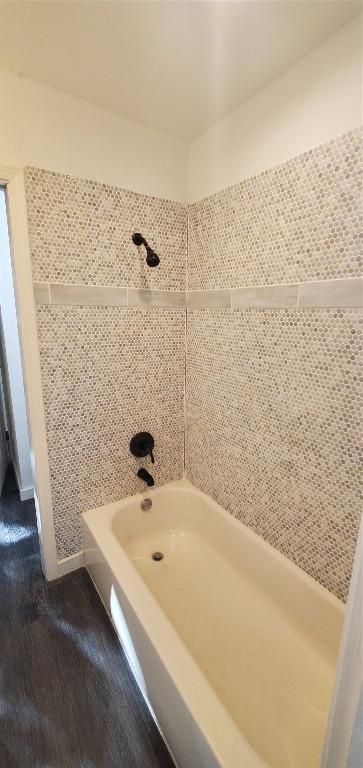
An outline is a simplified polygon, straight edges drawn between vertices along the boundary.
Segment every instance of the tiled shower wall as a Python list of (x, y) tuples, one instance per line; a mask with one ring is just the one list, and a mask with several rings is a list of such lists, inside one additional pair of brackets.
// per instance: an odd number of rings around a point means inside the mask
[[(38, 328), (57, 548), (59, 559), (76, 553), (81, 548), (79, 512), (139, 491), (142, 485), (135, 473), (142, 463), (151, 470), (158, 484), (182, 477), (184, 465), (185, 268), (186, 260), (186, 208), (177, 203), (136, 194), (109, 186), (30, 168), (26, 172), (26, 191), (33, 274), (37, 302)], [(155, 436), (155, 466), (132, 456), (128, 450), (131, 435), (140, 430), (150, 431)], [(131, 240), (133, 231), (141, 231), (161, 257), (162, 269), (146, 268), (144, 250), (135, 248)]]
[(224, 288), (290, 283), (359, 276), (363, 261), (359, 227), (362, 154), (360, 139), (361, 133), (358, 129), (315, 149), (309, 151), (279, 166), (244, 181), (189, 207), (188, 276), (190, 290)]
[[(359, 458), (358, 357), (360, 349), (358, 200), (360, 155), (357, 131), (189, 207), (187, 324), (186, 472), (189, 479), (340, 597), (346, 597), (360, 512), (358, 465)], [(142, 462), (129, 455), (128, 444), (132, 433), (148, 428), (156, 438), (156, 464), (151, 468), (158, 484), (182, 476), (184, 465), (185, 271), (188, 210), (179, 204), (41, 170), (26, 169), (26, 186), (33, 272), (38, 310), (38, 326), (58, 558), (73, 554), (80, 549), (79, 512), (140, 490), (136, 470)], [(131, 243), (131, 233), (140, 230), (161, 255), (161, 268), (147, 269), (144, 254)]]
[(362, 287), (359, 282), (361, 249), (359, 222), (361, 160), (360, 133), (355, 131), (277, 167), (194, 204), (189, 207), (187, 349), (186, 470), (189, 479), (338, 596), (346, 598), (361, 511), (360, 483), (361, 425), (359, 408), (362, 340), (359, 306)]

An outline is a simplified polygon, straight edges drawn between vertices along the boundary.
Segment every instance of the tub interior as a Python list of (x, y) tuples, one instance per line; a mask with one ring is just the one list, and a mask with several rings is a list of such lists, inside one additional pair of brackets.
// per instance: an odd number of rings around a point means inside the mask
[[(340, 634), (342, 616), (330, 596), (297, 568), (246, 529), (244, 535), (236, 528), (242, 525), (201, 494), (197, 496), (186, 487), (177, 490), (165, 488), (150, 496), (153, 502), (151, 509), (145, 512), (141, 509), (140, 500), (132, 500), (114, 516), (112, 526), (128, 557), (159, 604), (245, 738), (259, 755), (273, 768), (318, 768), (332, 689)], [(162, 559), (153, 560), (154, 552), (162, 552)]]

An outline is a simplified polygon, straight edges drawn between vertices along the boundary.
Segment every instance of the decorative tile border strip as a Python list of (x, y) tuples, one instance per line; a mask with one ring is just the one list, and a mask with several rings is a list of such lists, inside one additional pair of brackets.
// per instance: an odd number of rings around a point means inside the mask
[(186, 307), (186, 295), (184, 291), (173, 291), (154, 289), (142, 289), (122, 287), (89, 286), (34, 282), (34, 292), (36, 304), (95, 306), (125, 306), (182, 307)]
[(51, 303), (50, 294), (50, 285), (47, 283), (33, 282), (33, 288), (35, 301), (37, 305), (49, 304)]
[(127, 300), (128, 306), (137, 306), (144, 305), (158, 307), (186, 307), (186, 291), (171, 291), (155, 289), (147, 289), (127, 288)]
[(60, 305), (81, 305), (85, 306), (89, 305), (110, 306), (123, 306), (127, 305), (127, 288), (121, 288), (97, 286), (83, 286), (60, 284), (49, 284), (50, 300), (49, 304)]
[(354, 308), (363, 306), (363, 278), (351, 278), (338, 280), (250, 287), (187, 292), (187, 308), (248, 308), (273, 309), (334, 308)]
[(162, 307), (217, 308), (301, 309), (306, 308), (354, 308), (363, 306), (363, 277), (337, 280), (223, 289), (188, 291), (175, 291), (121, 287), (89, 286), (34, 282), (35, 299), (37, 304), (96, 306), (121, 306), (130, 307), (141, 306)]
[(187, 308), (229, 308), (231, 305), (231, 293), (230, 289), (216, 289), (214, 290), (200, 290), (187, 292)]
[(344, 308), (355, 307), (361, 307), (363, 304), (363, 278), (350, 279), (303, 283), (300, 284), (299, 288), (298, 307), (340, 307)]
[(297, 308), (299, 284), (288, 284), (286, 285), (270, 285), (262, 287), (249, 287), (231, 290), (231, 304), (232, 308), (247, 308), (251, 307), (256, 308)]

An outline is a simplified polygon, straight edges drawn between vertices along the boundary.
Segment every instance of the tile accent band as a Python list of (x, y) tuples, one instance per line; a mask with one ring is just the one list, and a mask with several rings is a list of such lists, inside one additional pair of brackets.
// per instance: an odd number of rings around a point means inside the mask
[(36, 305), (104, 306), (123, 306), (180, 307), (186, 307), (186, 296), (185, 291), (176, 291), (156, 289), (143, 289), (122, 287), (82, 285), (35, 282), (33, 284)]
[(187, 292), (187, 308), (227, 308), (238, 309), (242, 308), (265, 309), (341, 308), (358, 308), (363, 306), (363, 278), (350, 278), (338, 280), (326, 280), (314, 282), (259, 286)]
[(355, 308), (363, 306), (363, 278), (347, 278), (349, 279), (316, 281), (311, 282), (222, 289), (187, 291), (176, 291), (119, 287), (74, 285), (34, 282), (35, 300), (37, 304), (95, 306), (139, 306), (162, 307), (215, 308), (293, 309), (314, 308)]

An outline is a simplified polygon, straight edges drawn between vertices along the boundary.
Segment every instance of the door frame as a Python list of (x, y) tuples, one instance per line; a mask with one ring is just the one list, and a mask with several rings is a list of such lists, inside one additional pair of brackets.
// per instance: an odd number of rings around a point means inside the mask
[[(3, 331), (2, 309), (0, 305), (0, 421), (4, 431), (4, 439), (7, 444), (8, 465), (11, 461), (11, 442), (12, 438), (11, 425), (11, 414), (9, 414), (9, 401), (8, 382), (7, 369), (5, 359), (5, 349)], [(5, 436), (7, 432), (7, 440)], [(1, 494), (1, 487), (0, 489), (0, 496)]]
[(45, 414), (42, 389), (39, 347), (37, 332), (36, 309), (34, 297), (26, 202), (24, 174), (23, 170), (0, 165), (0, 184), (6, 188), (6, 193), (10, 246), (19, 335), (30, 438), (31, 462), (34, 484), (34, 495), (40, 544), (40, 548), (43, 571), (47, 580), (52, 580), (68, 570), (65, 566), (59, 567), (57, 560), (49, 462), (48, 455)]
[(1, 497), (7, 470), (10, 459), (9, 442), (7, 438), (9, 434), (9, 429), (7, 407), (5, 391), (4, 370), (4, 365), (2, 349), (2, 340), (1, 336), (2, 332), (2, 327), (1, 306), (0, 309), (0, 456), (3, 448), (4, 452), (4, 459), (6, 463), (3, 462), (2, 467), (0, 464), (0, 495)]

